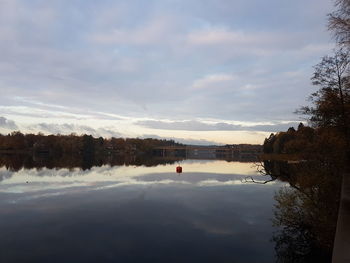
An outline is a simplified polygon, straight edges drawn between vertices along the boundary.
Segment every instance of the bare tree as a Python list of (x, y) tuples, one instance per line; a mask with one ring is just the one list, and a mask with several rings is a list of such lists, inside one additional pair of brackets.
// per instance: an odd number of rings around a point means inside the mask
[(336, 0), (335, 3), (336, 10), (330, 14), (329, 15), (329, 21), (328, 26), (329, 30), (333, 31), (334, 36), (339, 45), (343, 45), (349, 48), (350, 48), (350, 0)]

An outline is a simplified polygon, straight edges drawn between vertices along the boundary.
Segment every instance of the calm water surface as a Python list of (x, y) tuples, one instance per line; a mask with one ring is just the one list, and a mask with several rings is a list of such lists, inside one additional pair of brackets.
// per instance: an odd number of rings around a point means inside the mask
[(181, 175), (175, 173), (176, 164), (159, 165), (154, 167), (134, 166), (111, 166), (94, 167), (90, 170), (72, 169), (22, 169), (16, 172), (10, 171), (4, 167), (0, 168), (0, 262), (260, 262), (274, 262), (275, 258), (274, 244), (271, 240), (274, 230), (271, 220), (273, 216), (274, 194), (286, 184), (277, 181), (266, 184), (257, 184), (244, 182), (244, 178), (251, 176), (258, 180), (269, 179), (259, 175), (252, 163), (229, 162), (216, 160), (210, 161), (186, 160), (181, 162), (184, 171)]

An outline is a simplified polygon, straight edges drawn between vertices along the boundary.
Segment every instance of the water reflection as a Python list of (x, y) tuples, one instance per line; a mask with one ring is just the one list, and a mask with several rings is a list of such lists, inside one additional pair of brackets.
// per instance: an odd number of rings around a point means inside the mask
[[(166, 261), (183, 262), (330, 262), (337, 215), (340, 179), (338, 170), (329, 163), (325, 165), (316, 161), (289, 164), (285, 162), (265, 161), (263, 167), (265, 173), (272, 176), (261, 176), (253, 163), (230, 162), (223, 160), (186, 160), (175, 158), (160, 158), (140, 156), (112, 156), (99, 160), (95, 158), (92, 167), (82, 165), (82, 159), (37, 157), (19, 156), (1, 156), (0, 161), (0, 210), (0, 262), (60, 262), (70, 260), (76, 262), (114, 262), (118, 259), (123, 262), (162, 262)], [(174, 169), (179, 163), (185, 173), (177, 174)]]
[(260, 177), (257, 173), (253, 164), (251, 163), (228, 162), (219, 160), (213, 161), (184, 160), (180, 162), (184, 167), (185, 174), (175, 174), (175, 166), (171, 164), (167, 164), (155, 166), (144, 166), (128, 165), (114, 166), (104, 165), (100, 167), (93, 167), (88, 170), (83, 170), (79, 168), (70, 168), (55, 169), (41, 168), (23, 169), (16, 171), (10, 170), (4, 167), (0, 168), (0, 177), (3, 181), (0, 185), (0, 192), (9, 193), (25, 193), (44, 192), (48, 190), (60, 190), (60, 192), (65, 193), (64, 189), (74, 189), (75, 192), (79, 189), (84, 191), (91, 190), (99, 190), (114, 187), (144, 185), (164, 185), (177, 184), (196, 186), (213, 186), (234, 185), (243, 184), (246, 176)]
[(126, 165), (145, 166), (155, 166), (161, 164), (170, 164), (184, 159), (182, 158), (161, 158), (150, 155), (119, 155), (115, 154), (111, 155), (81, 155), (75, 154), (69, 155), (65, 154), (56, 156), (47, 154), (0, 154), (0, 167), (5, 166), (8, 170), (17, 171), (23, 168), (28, 169), (35, 168), (39, 169), (44, 168), (54, 169), (65, 168), (71, 169), (78, 168), (85, 170), (91, 169), (92, 167), (105, 165), (116, 166)]
[(220, 160), (203, 161), (197, 160), (181, 160), (184, 171), (181, 175), (175, 173), (176, 164), (166, 163), (156, 166), (123, 164), (118, 166), (104, 165), (92, 167), (91, 169), (72, 168), (50, 169), (46, 167), (14, 170), (2, 167), (0, 171), (2, 179), (0, 183), (0, 262), (206, 262), (274, 262), (274, 251), (271, 235), (274, 230), (271, 222), (274, 193), (285, 184), (277, 182), (266, 185), (246, 184), (243, 179), (248, 175), (257, 179), (261, 178), (252, 163), (227, 162)]
[(323, 163), (316, 160), (312, 161), (289, 164), (286, 162), (264, 162), (268, 173), (272, 174), (274, 178), (288, 182), (291, 187), (280, 189), (275, 196), (276, 203), (275, 208), (274, 225), (280, 228), (273, 237), (276, 247), (277, 262), (331, 262), (331, 257), (336, 226), (339, 202), (341, 177), (336, 166), (331, 163)]
[[(93, 167), (106, 165), (113, 166), (131, 165), (136, 166), (156, 166), (162, 164), (172, 164), (186, 159), (185, 156), (175, 156), (171, 155), (167, 156), (165, 155), (161, 156), (149, 154), (95, 154), (64, 154), (60, 155), (40, 154), (0, 154), (0, 167), (5, 166), (8, 170), (17, 171), (23, 168), (27, 169), (36, 168), (38, 169), (43, 168), (47, 168), (51, 169), (56, 168), (69, 168), (67, 169), (79, 168), (83, 170), (87, 170)], [(242, 157), (241, 156), (221, 159), (211, 158), (206, 160), (224, 160), (227, 162), (247, 162), (255, 162), (257, 159), (257, 155), (252, 154)], [(207, 158), (200, 159), (194, 158), (199, 162)]]

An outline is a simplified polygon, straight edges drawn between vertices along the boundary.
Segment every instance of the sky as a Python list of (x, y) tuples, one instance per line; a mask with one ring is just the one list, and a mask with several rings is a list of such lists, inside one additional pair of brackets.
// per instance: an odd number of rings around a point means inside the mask
[(14, 130), (30, 133), (58, 134), (83, 133), (106, 137), (164, 138), (192, 144), (212, 144), (261, 143), (270, 133), (285, 130), (303, 120), (302, 116), (294, 114), (295, 109), (308, 103), (307, 98), (318, 87), (312, 87), (310, 79), (314, 67), (323, 55), (330, 54), (335, 46), (327, 27), (327, 14), (333, 10), (333, 2), (329, 0), (248, 0), (135, 0), (131, 1), (93, 0), (0, 0), (0, 133), (5, 134)]

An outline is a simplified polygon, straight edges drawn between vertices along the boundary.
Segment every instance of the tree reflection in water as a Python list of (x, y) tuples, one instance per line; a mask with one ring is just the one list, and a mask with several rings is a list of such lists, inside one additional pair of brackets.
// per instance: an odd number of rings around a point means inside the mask
[(0, 167), (6, 167), (7, 170), (18, 171), (21, 169), (30, 169), (34, 168), (39, 169), (43, 168), (56, 169), (66, 168), (71, 169), (79, 168), (84, 170), (90, 169), (95, 166), (100, 167), (104, 165), (117, 166), (127, 165), (140, 166), (156, 166), (160, 164), (171, 164), (183, 159), (184, 158), (161, 158), (146, 154), (140, 155), (124, 155), (120, 154), (110, 155), (94, 155), (90, 153), (85, 153), (82, 155), (76, 155), (72, 154), (58, 155), (59, 156), (44, 154), (40, 155), (18, 154), (4, 154), (0, 155)]
[(278, 229), (274, 234), (272, 239), (275, 243), (277, 262), (331, 262), (332, 251), (337, 219), (339, 200), (340, 196), (341, 172), (337, 167), (335, 163), (326, 163), (318, 161), (312, 161), (289, 164), (287, 162), (265, 161), (264, 165), (267, 174), (282, 181), (288, 182), (291, 187), (285, 187), (275, 194), (276, 203), (274, 213), (273, 223)]

